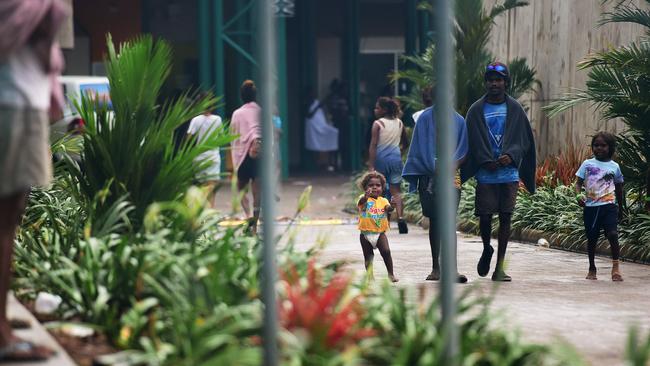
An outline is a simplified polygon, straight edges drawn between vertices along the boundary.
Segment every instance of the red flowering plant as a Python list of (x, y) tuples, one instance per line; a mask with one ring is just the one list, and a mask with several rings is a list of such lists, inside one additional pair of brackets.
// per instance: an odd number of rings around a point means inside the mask
[(284, 289), (279, 308), (281, 325), (288, 331), (302, 339), (306, 353), (312, 356), (324, 356), (328, 354), (340, 353), (357, 344), (361, 339), (374, 335), (374, 330), (362, 326), (361, 321), (364, 315), (364, 310), (361, 304), (364, 297), (361, 293), (354, 295), (350, 289), (351, 277), (337, 271), (326, 284), (323, 271), (316, 266), (315, 260), (311, 259), (308, 263), (306, 278), (301, 277), (295, 265), (290, 265), (288, 269), (281, 273)]

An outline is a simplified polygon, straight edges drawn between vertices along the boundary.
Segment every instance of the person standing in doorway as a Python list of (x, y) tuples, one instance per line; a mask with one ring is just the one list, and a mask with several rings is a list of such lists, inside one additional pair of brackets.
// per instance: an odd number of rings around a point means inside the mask
[(532, 129), (526, 113), (520, 104), (506, 93), (510, 79), (507, 66), (499, 62), (493, 62), (487, 65), (484, 75), (487, 94), (474, 103), (469, 109), (466, 118), (468, 133), (469, 150), (467, 159), (461, 168), (461, 177), (462, 183), (472, 177), (477, 179), (475, 206), (475, 215), (479, 217), (480, 230), (484, 248), (477, 266), (477, 271), (480, 276), (485, 276), (489, 273), (491, 259), (494, 252), (491, 242), (492, 216), (498, 213), (499, 221), (497, 261), (492, 277), (492, 281), (511, 281), (511, 277), (505, 273), (504, 264), (508, 241), (511, 233), (511, 219), (515, 206), (520, 179), (530, 193), (535, 193), (536, 150)]
[[(260, 212), (261, 192), (258, 180), (258, 159), (261, 146), (261, 108), (256, 102), (256, 87), (253, 81), (245, 80), (240, 88), (240, 95), (243, 105), (232, 113), (231, 128), (233, 134), (238, 136), (232, 143), (231, 155), (237, 179), (238, 190), (245, 192), (240, 203), (247, 218), (250, 230), (255, 234)], [(247, 193), (249, 187), (252, 192), (253, 200), (253, 210), (251, 215), (250, 205)]]
[(313, 90), (307, 90), (307, 98), (310, 102), (306, 109), (305, 130), (305, 145), (306, 149), (316, 154), (316, 163), (321, 171), (334, 172), (336, 163), (336, 154), (339, 148), (338, 142), (339, 136), (339, 130), (328, 122), (322, 103), (314, 96)]
[(31, 187), (48, 185), (52, 177), (51, 156), (49, 149), (49, 121), (62, 117), (63, 91), (56, 78), (63, 68), (63, 56), (55, 39), (57, 32), (67, 15), (65, 5), (58, 0), (29, 1), (19, 0), (2, 0), (0, 4), (0, 362), (43, 361), (54, 355), (53, 351), (27, 340), (23, 340), (14, 335), (7, 317), (7, 304), (12, 272), (11, 267), (15, 234), (23, 213)]
[(404, 234), (408, 233), (408, 227), (403, 217), (403, 204), (401, 196), (401, 186), (403, 165), (401, 155), (401, 151), (408, 148), (408, 138), (403, 123), (399, 118), (400, 112), (399, 104), (393, 98), (387, 97), (380, 97), (377, 101), (374, 110), (374, 114), (377, 119), (372, 125), (368, 165), (370, 171), (376, 170), (385, 177), (388, 185), (386, 197), (390, 200), (393, 196), (398, 217), (398, 230), (400, 234)]

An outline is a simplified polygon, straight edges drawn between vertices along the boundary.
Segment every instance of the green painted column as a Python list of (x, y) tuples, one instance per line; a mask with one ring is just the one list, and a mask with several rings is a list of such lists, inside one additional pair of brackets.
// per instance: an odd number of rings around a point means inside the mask
[[(217, 97), (223, 97), (225, 93), (224, 69), (225, 63), (225, 58), (223, 40), (222, 36), (223, 32), (224, 13), (223, 10), (223, 0), (213, 0), (213, 13), (212, 20), (214, 36), (213, 39), (213, 53), (214, 51), (213, 66), (214, 72), (213, 76), (214, 92)], [(217, 110), (217, 114), (223, 117), (225, 112), (222, 99), (221, 105)]]
[(418, 24), (418, 33), (419, 52), (422, 53), (425, 51), (428, 46), (429, 42), (430, 24), (431, 24), (430, 19), (430, 10), (418, 10), (418, 15), (419, 19)]
[(416, 53), (417, 29), (418, 25), (417, 12), (417, 4), (418, 0), (406, 0), (406, 18), (405, 41), (405, 53), (408, 55), (415, 55)]
[(212, 83), (210, 66), (211, 52), (210, 36), (211, 32), (210, 25), (210, 0), (199, 0), (197, 8), (198, 14), (197, 13), (198, 23), (198, 40), (199, 38), (198, 46), (199, 68), (199, 83), (202, 89), (209, 89)]
[(306, 91), (310, 89), (317, 93), (318, 88), (316, 66), (317, 66), (316, 51), (316, 31), (315, 27), (316, 19), (316, 0), (303, 0), (296, 3), (298, 13), (300, 48), (300, 88), (299, 92), (300, 98), (299, 102), (300, 110), (298, 126), (299, 130), (300, 152), (301, 150), (300, 164), (303, 170), (310, 171), (315, 171), (315, 165), (312, 159), (312, 153), (306, 150), (304, 138), (305, 134), (305, 126), (304, 121), (306, 116), (303, 107), (312, 101), (307, 99)]
[(344, 157), (346, 168), (353, 171), (361, 168), (361, 146), (363, 146), (361, 135), (361, 126), (359, 118), (359, 85), (360, 81), (359, 68), (359, 46), (360, 42), (359, 27), (360, 0), (347, 0), (345, 12), (345, 34), (344, 38), (345, 56), (344, 68), (345, 72), (345, 79), (348, 83), (349, 107), (349, 141), (350, 151), (349, 156)]
[[(215, 96), (221, 98), (218, 104), (218, 109), (214, 112), (226, 120), (225, 109), (225, 75), (224, 71), (226, 58), (225, 58), (223, 40), (222, 36), (224, 31), (223, 27), (224, 21), (223, 0), (212, 0), (213, 4), (212, 21), (214, 34), (212, 51), (214, 55), (213, 68), (214, 72), (212, 85), (214, 89)], [(221, 149), (221, 171), (226, 173), (226, 157), (227, 153), (225, 149)]]
[(288, 111), (287, 63), (286, 36), (286, 18), (279, 17), (276, 22), (277, 72), (277, 97), (276, 101), (279, 115), (283, 122), (280, 146), (281, 160), (282, 178), (285, 179), (289, 176), (289, 132), (291, 125), (289, 124)]
[[(243, 48), (247, 50), (251, 50), (251, 44), (250, 40), (251, 34), (251, 25), (252, 11), (249, 10), (237, 20), (235, 24), (234, 24), (237, 35), (232, 38)], [(252, 64), (239, 52), (235, 52), (235, 78), (236, 82), (235, 84), (239, 86), (246, 78), (252, 78)], [(246, 5), (245, 0), (234, 1), (235, 5), (235, 14), (238, 14), (243, 11)], [(239, 100), (238, 97), (231, 99)]]

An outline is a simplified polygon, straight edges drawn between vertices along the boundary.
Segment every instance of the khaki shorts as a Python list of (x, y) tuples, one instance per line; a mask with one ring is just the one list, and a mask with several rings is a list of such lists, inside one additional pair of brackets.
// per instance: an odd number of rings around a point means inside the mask
[(6, 197), (20, 192), (24, 192), (35, 186), (46, 186), (50, 182), (52, 175), (51, 157), (49, 141), (49, 123), (46, 111), (24, 108), (14, 108), (0, 105), (0, 197)]

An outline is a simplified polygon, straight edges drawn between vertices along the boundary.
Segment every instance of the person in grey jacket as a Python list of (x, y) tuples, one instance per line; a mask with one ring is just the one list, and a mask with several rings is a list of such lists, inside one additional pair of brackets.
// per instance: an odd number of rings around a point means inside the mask
[(523, 108), (516, 100), (505, 93), (509, 82), (509, 73), (506, 64), (494, 62), (487, 65), (485, 72), (486, 94), (469, 108), (466, 118), (469, 146), (469, 150), (466, 162), (461, 167), (461, 179), (463, 183), (473, 176), (477, 180), (475, 204), (475, 215), (479, 217), (480, 230), (484, 248), (477, 266), (477, 272), (482, 277), (488, 275), (491, 260), (494, 250), (490, 243), (491, 239), (492, 218), (495, 213), (499, 215), (497, 262), (492, 277), (492, 281), (511, 281), (511, 277), (504, 272), (504, 261), (511, 230), (511, 219), (515, 206), (520, 179), (529, 192), (534, 193), (535, 189), (536, 151), (531, 125)]

